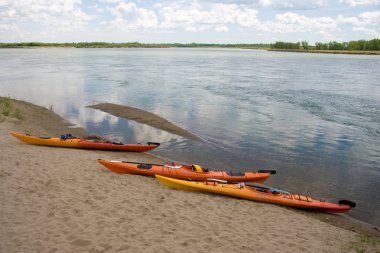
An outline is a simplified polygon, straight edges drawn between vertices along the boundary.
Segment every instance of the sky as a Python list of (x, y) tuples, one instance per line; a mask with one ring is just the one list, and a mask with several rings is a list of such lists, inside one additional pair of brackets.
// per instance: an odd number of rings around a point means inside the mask
[(0, 42), (91, 42), (95, 41), (110, 42), (175, 43), (272, 43), (278, 41), (287, 41), (291, 42), (306, 41), (312, 44), (316, 42), (345, 41), (380, 38), (380, 0), (227, 0), (176, 0), (172, 1), (164, 0), (155, 1), (147, 0), (31, 0), (0, 0)]

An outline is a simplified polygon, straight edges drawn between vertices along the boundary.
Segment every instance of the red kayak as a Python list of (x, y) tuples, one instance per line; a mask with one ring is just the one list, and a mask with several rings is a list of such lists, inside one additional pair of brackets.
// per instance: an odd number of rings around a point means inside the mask
[(151, 176), (160, 175), (173, 178), (188, 180), (203, 181), (209, 178), (221, 179), (230, 182), (263, 182), (272, 174), (277, 172), (273, 170), (260, 170), (257, 172), (243, 172), (221, 171), (215, 171), (203, 168), (200, 166), (195, 164), (191, 165), (179, 165), (179, 166), (156, 164), (151, 164), (117, 161), (109, 161), (98, 159), (98, 162), (113, 172), (127, 174), (135, 174)]

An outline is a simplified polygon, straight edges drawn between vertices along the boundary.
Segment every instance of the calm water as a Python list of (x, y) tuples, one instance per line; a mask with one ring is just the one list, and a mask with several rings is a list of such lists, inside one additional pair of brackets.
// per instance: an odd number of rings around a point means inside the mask
[[(193, 49), (4, 49), (0, 52), (0, 95), (24, 100), (47, 107), (53, 106), (53, 110), (73, 123), (86, 128), (89, 132), (125, 142), (138, 142), (157, 141), (162, 143), (161, 147), (152, 153), (178, 161), (234, 170), (265, 169), (276, 169), (278, 173), (269, 180), (268, 184), (295, 192), (329, 200), (348, 199), (355, 201), (358, 207), (348, 214), (380, 227), (380, 157), (380, 56), (361, 56), (283, 53), (247, 50)], [(109, 102), (138, 107), (157, 114), (205, 138), (208, 143), (198, 143), (134, 122), (117, 118), (83, 106), (101, 102)], [(123, 160), (128, 160), (128, 154), (122, 155)]]

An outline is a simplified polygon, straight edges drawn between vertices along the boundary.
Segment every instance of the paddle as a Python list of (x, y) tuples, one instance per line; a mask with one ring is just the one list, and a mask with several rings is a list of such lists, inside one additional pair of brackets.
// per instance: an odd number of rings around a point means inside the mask
[(259, 184), (255, 183), (257, 184), (247, 184), (245, 185), (253, 188), (255, 188), (265, 190), (269, 190), (273, 192), (273, 191), (276, 192), (282, 193), (290, 195), (292, 195), (291, 193), (286, 191), (275, 188), (270, 187), (263, 185)]
[[(265, 186), (266, 185), (257, 184), (259, 183), (253, 184), (248, 184), (244, 183), (244, 185), (250, 187), (258, 189), (267, 190), (269, 190), (273, 192), (275, 191), (276, 192), (292, 195), (289, 192), (274, 188)], [(228, 184), (228, 181), (224, 180), (222, 180), (211, 178), (209, 178), (205, 181), (217, 182), (223, 184)], [(235, 183), (238, 184), (243, 184), (241, 183)]]

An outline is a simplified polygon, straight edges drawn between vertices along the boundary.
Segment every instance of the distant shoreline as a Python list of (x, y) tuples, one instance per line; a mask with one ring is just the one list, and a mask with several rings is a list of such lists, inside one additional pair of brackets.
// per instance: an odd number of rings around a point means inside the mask
[(34, 48), (103, 48), (170, 48), (210, 48), (233, 49), (245, 49), (260, 50), (280, 52), (312, 53), (333, 54), (340, 54), (363, 55), (380, 55), (380, 51), (342, 50), (326, 50), (304, 49), (280, 49), (270, 48), (270, 44), (200, 44), (196, 43), (186, 44), (175, 43), (161, 44), (154, 44), (132, 43), (0, 43), (0, 49)]
[(150, 43), (152, 44), (135, 42), (118, 43), (96, 42), (90, 42), (68, 43), (54, 43), (32, 42), (27, 42), (23, 43), (0, 43), (0, 48), (222, 48), (261, 49), (269, 49), (271, 44), (264, 44), (260, 43), (254, 44), (244, 44), (240, 43), (236, 44), (224, 44), (202, 43)]
[(286, 52), (306, 53), (313, 53), (332, 54), (346, 54), (365, 55), (380, 55), (380, 51), (367, 51), (341, 50), (313, 50), (293, 49), (266, 49), (267, 51)]

